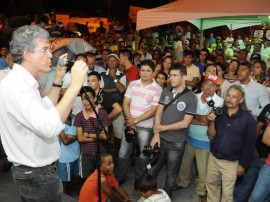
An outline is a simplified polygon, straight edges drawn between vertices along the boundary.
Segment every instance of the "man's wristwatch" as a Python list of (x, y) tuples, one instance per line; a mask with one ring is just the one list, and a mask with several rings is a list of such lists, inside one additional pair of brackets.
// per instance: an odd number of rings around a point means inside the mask
[(118, 82), (118, 79), (114, 79), (114, 83)]
[(135, 117), (134, 122), (136, 125), (138, 122), (138, 121)]
[(90, 138), (90, 133), (87, 133), (86, 136), (86, 138)]

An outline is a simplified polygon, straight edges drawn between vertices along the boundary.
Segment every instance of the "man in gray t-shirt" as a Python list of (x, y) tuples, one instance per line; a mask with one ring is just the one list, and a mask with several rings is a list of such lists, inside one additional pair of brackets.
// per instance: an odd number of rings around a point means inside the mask
[[(179, 168), (181, 163), (184, 150), (187, 129), (192, 121), (193, 117), (196, 113), (197, 103), (197, 98), (192, 92), (187, 89), (185, 85), (186, 73), (187, 72), (185, 66), (178, 64), (174, 64), (170, 71), (171, 89), (167, 88), (163, 90), (159, 103), (156, 114), (155, 118), (154, 135), (151, 142), (151, 146), (153, 146), (157, 143), (160, 147), (161, 153), (157, 162), (155, 166), (149, 170), (149, 173), (157, 177), (159, 172), (165, 163), (167, 167), (166, 172), (166, 180), (164, 190), (169, 194), (167, 195), (172, 196), (172, 191), (175, 184)], [(177, 98), (174, 100), (172, 99)]]

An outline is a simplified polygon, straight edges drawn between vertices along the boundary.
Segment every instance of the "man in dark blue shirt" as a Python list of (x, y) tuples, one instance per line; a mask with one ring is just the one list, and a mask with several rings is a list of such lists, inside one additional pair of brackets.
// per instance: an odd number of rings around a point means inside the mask
[(222, 186), (222, 201), (233, 201), (233, 192), (235, 183), (237, 176), (242, 176), (246, 171), (255, 150), (256, 138), (256, 121), (249, 111), (247, 110), (245, 100), (245, 93), (241, 86), (237, 85), (233, 85), (228, 90), (222, 115), (216, 116), (213, 112), (208, 115), (209, 122), (208, 129), (208, 134), (211, 140), (210, 154), (207, 171), (206, 182), (206, 186), (208, 194), (207, 197), (207, 201), (212, 202), (220, 201), (220, 191)]

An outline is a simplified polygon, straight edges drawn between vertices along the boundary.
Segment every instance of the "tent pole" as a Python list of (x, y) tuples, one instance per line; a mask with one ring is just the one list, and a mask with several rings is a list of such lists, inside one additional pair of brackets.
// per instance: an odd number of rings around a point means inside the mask
[(200, 25), (201, 23), (200, 30), (200, 47), (202, 50), (203, 46), (203, 36), (204, 32), (203, 27), (203, 19), (199, 20), (201, 21)]
[(201, 49), (204, 48), (203, 45), (203, 40), (204, 36), (203, 38), (204, 33), (204, 30), (200, 30), (200, 47)]

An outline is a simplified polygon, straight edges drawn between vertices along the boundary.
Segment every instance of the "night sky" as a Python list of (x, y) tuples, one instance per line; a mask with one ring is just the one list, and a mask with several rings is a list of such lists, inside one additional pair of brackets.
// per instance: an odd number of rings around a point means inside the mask
[[(117, 17), (127, 17), (129, 8), (130, 5), (147, 8), (154, 8), (166, 4), (171, 0), (1, 0), (0, 12), (4, 13), (8, 16), (33, 14), (38, 11), (51, 12), (49, 11), (54, 10), (60, 13), (66, 13), (72, 15), (84, 17), (107, 17), (110, 12), (110, 16)], [(108, 1), (111, 1), (110, 8), (109, 5)]]

